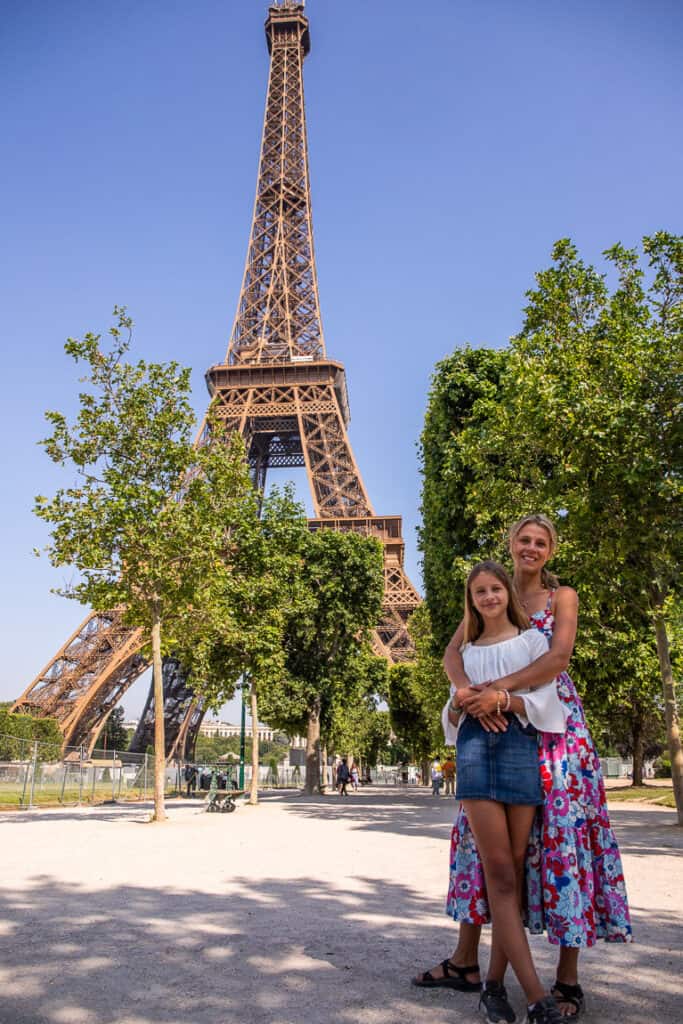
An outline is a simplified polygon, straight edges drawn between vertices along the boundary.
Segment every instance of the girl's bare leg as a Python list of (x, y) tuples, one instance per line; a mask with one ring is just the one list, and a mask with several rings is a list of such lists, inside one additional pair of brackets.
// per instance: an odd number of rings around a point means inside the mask
[[(526, 828), (529, 815), (529, 809), (525, 807), (507, 807), (506, 812), (516, 878), (518, 907), (521, 918), (523, 906), (523, 893), (526, 855), (528, 846), (530, 827)], [(508, 961), (497, 937), (495, 928), (492, 935), (491, 953), (487, 976), (487, 980), (503, 983)], [(531, 808), (531, 822), (533, 823), (535, 808)]]
[(497, 945), (512, 966), (529, 1004), (544, 998), (545, 992), (532, 961), (527, 938), (520, 916), (517, 875), (513, 853), (512, 834), (518, 837), (525, 828), (527, 840), (536, 810), (533, 806), (508, 807), (491, 801), (477, 800), (465, 800), (463, 805), (471, 827), (484, 870), (493, 924), (493, 931)]

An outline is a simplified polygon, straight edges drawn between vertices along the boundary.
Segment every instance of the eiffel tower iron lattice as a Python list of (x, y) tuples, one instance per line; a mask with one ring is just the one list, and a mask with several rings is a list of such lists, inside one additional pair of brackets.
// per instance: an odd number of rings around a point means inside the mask
[[(404, 546), (400, 516), (376, 516), (356, 463), (348, 438), (349, 407), (344, 366), (327, 358), (321, 318), (313, 240), (302, 64), (310, 48), (309, 26), (302, 3), (286, 0), (270, 5), (265, 30), (271, 60), (255, 203), (243, 282), (225, 362), (210, 368), (205, 376), (214, 409), (228, 428), (243, 434), (254, 483), (263, 490), (268, 469), (302, 467), (306, 470), (316, 517), (308, 521), (311, 530), (323, 528), (357, 532), (380, 538), (384, 546), (385, 591), (381, 620), (374, 634), (375, 651), (393, 661), (409, 660), (414, 652), (405, 623), (421, 600), (403, 569)], [(120, 612), (92, 613), (13, 706), (57, 716), (67, 744), (84, 744), (91, 750), (112, 708), (148, 664), (141, 654), (142, 632), (122, 626)], [(187, 686), (177, 663), (168, 658), (163, 666), (167, 755), (192, 756), (204, 709)], [(152, 738), (155, 711), (151, 691), (132, 746), (144, 750)]]

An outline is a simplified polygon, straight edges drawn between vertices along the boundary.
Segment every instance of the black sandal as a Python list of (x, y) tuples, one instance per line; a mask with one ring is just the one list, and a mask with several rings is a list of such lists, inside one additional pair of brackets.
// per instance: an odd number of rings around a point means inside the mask
[(468, 981), (465, 975), (479, 972), (479, 965), (460, 967), (447, 958), (440, 965), (444, 975), (439, 978), (434, 978), (430, 971), (425, 971), (422, 975), (411, 980), (412, 985), (419, 987), (444, 987), (466, 992), (480, 992), (482, 987), (481, 982)]
[(556, 980), (551, 990), (554, 997), (557, 1003), (568, 1003), (574, 1007), (574, 1013), (563, 1015), (563, 1019), (569, 1021), (574, 1021), (579, 1019), (581, 1013), (585, 1007), (585, 996), (580, 984), (570, 985)]

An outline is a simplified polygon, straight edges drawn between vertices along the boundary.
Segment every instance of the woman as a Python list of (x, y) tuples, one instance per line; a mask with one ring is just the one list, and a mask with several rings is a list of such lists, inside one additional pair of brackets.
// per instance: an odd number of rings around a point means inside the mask
[[(531, 840), (527, 861), (527, 925), (532, 933), (547, 929), (549, 941), (560, 946), (554, 994), (563, 1015), (577, 1020), (584, 1006), (584, 994), (578, 982), (578, 956), (581, 948), (594, 945), (598, 938), (626, 942), (633, 939), (619, 851), (609, 820), (599, 761), (574, 684), (566, 672), (576, 635), (578, 600), (575, 590), (561, 585), (545, 566), (558, 546), (554, 526), (544, 515), (529, 515), (520, 520), (510, 529), (510, 550), (514, 566), (514, 585), (531, 623), (551, 641), (550, 650), (527, 668), (494, 681), (486, 693), (473, 691), (464, 672), (461, 655), (462, 625), (458, 628), (444, 655), (444, 668), (456, 692), (455, 703), (496, 730), (505, 727), (494, 715), (497, 691), (533, 688), (557, 675), (558, 693), (568, 712), (565, 737), (540, 733), (539, 752), (541, 779), (545, 795), (542, 828)], [(447, 911), (461, 923), (458, 944), (451, 957), (413, 980), (416, 985), (478, 991), (481, 987), (477, 957), (481, 925), (490, 920), (482, 867), (467, 818), (461, 807), (452, 832), (451, 871)], [(505, 964), (498, 956), (488, 969), (493, 994), (500, 992), (498, 1020), (514, 1020), (502, 983)]]

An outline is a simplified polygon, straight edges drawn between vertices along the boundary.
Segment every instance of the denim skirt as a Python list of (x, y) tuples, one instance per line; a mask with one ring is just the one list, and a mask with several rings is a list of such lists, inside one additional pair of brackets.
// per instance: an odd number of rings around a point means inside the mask
[(515, 715), (507, 715), (509, 726), (503, 733), (487, 732), (477, 719), (467, 715), (461, 723), (457, 739), (456, 798), (460, 800), (474, 799), (489, 800), (512, 805), (541, 805), (544, 801), (541, 785), (537, 732), (532, 726), (523, 727)]

